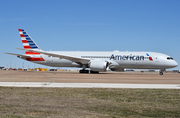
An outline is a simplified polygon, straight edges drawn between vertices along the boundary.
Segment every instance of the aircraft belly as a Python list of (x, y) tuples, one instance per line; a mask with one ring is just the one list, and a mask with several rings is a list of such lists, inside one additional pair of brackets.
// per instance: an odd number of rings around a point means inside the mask
[(118, 63), (120, 67), (125, 68), (136, 68), (140, 66), (138, 62), (136, 61), (125, 61), (127, 60), (123, 61), (125, 60), (121, 60), (116, 63)]
[(149, 68), (160, 69), (165, 67), (163, 62), (154, 61), (150, 61), (152, 62), (149, 62)]
[(127, 60), (123, 61), (125, 60), (119, 60), (121, 61), (116, 61), (119, 65), (119, 67), (124, 68), (129, 68), (133, 69), (131, 68), (136, 69), (157, 69), (164, 68), (164, 64), (158, 63), (160, 62), (156, 62), (152, 61), (154, 62), (146, 61), (125, 61)]
[(59, 58), (55, 59), (47, 59), (46, 61), (46, 65), (56, 67), (77, 67), (80, 65), (78, 64), (77, 64), (69, 60), (64, 59), (60, 59)]

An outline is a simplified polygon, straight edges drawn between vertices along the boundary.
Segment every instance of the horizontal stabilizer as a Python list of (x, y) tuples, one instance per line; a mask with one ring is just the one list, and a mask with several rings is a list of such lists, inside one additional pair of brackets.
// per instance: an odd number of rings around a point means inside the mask
[(29, 58), (32, 56), (18, 54), (10, 53), (3, 53), (6, 54), (18, 56)]

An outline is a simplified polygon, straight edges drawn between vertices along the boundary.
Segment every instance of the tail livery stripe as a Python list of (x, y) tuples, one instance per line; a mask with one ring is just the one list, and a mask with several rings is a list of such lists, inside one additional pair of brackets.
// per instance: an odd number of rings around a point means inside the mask
[(24, 49), (31, 49), (31, 47), (29, 46), (24, 46)]
[(26, 40), (22, 40), (22, 43), (28, 43), (28, 41)]
[[(24, 29), (18, 29), (20, 34), (21, 39), (23, 44), (24, 49), (40, 49), (37, 45), (33, 40)], [(40, 55), (40, 53), (36, 53), (27, 51), (25, 53), (28, 55)], [(31, 59), (33, 60), (29, 59), (30, 61), (34, 61), (37, 59)], [(40, 61), (41, 60), (42, 62), (42, 59), (39, 60)], [(38, 59), (36, 60), (38, 61)]]
[(29, 46), (29, 43), (23, 43), (23, 46)]
[(20, 37), (25, 37), (24, 34), (20, 34)]
[(39, 53), (31, 52), (26, 52), (27, 55), (39, 55)]
[(25, 40), (27, 39), (22, 37), (22, 38), (20, 39)]
[(21, 29), (17, 29), (20, 31), (18, 32), (23, 32), (25, 30)]
[(20, 38), (21, 37), (24, 48), (25, 49), (40, 49), (37, 45), (33, 40), (27, 33), (24, 29), (18, 29), (20, 34)]

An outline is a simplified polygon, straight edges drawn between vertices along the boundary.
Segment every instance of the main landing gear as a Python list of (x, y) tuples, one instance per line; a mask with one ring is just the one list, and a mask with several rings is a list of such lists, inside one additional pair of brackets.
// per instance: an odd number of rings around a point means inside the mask
[(98, 71), (94, 71), (90, 70), (90, 73), (93, 74), (98, 74), (100, 72)]
[(163, 75), (163, 71), (165, 71), (165, 69), (161, 69), (159, 73), (159, 75)]
[(91, 71), (87, 70), (86, 69), (87, 65), (83, 65), (82, 68), (84, 69), (80, 70), (79, 69), (79, 73), (89, 73), (90, 72), (92, 74), (98, 74), (99, 72), (100, 71), (95, 71), (89, 70)]
[(89, 73), (89, 70), (85, 70), (87, 66), (88, 65), (83, 65), (82, 68), (84, 69), (80, 70), (79, 69), (79, 73)]
[(89, 70), (79, 70), (79, 73), (89, 73)]
[[(89, 73), (89, 70), (79, 70), (79, 73)], [(94, 71), (90, 70), (90, 73), (93, 74), (98, 74), (100, 72), (98, 71)]]

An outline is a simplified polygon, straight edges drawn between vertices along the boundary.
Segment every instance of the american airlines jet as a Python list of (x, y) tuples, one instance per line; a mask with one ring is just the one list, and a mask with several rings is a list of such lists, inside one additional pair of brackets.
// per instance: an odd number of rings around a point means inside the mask
[(95, 73), (104, 72), (110, 69), (112, 71), (117, 71), (121, 72), (125, 69), (160, 69), (160, 75), (163, 75), (163, 71), (165, 71), (165, 69), (177, 67), (178, 65), (176, 61), (171, 57), (165, 54), (153, 52), (126, 52), (114, 51), (110, 52), (100, 51), (44, 51), (39, 48), (39, 47), (28, 34), (24, 29), (19, 29), (20, 37), (21, 37), (24, 48), (25, 49), (18, 48), (16, 49), (24, 50), (25, 54), (4, 53), (6, 54), (15, 55), (19, 58), (35, 63), (54, 67), (76, 67), (83, 68), (78, 72), (81, 73), (89, 73), (89, 69), (91, 73)]

